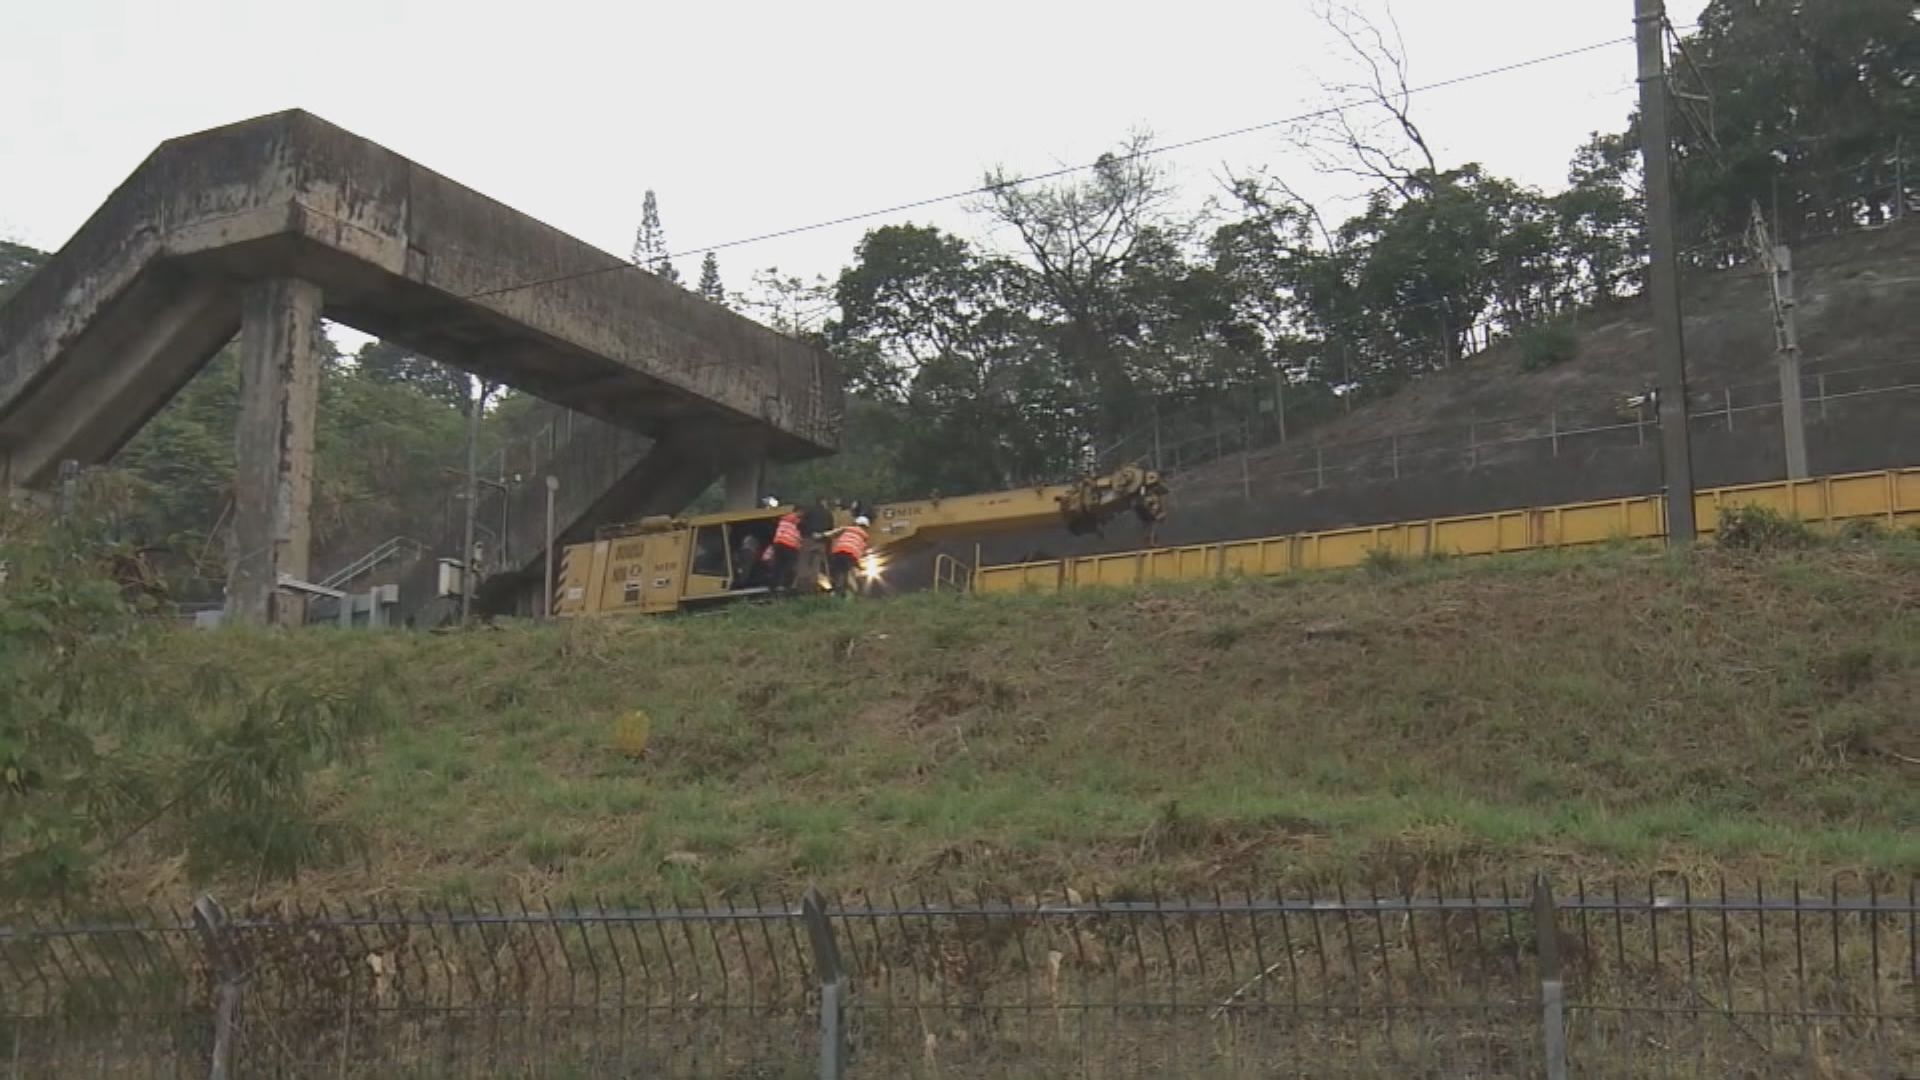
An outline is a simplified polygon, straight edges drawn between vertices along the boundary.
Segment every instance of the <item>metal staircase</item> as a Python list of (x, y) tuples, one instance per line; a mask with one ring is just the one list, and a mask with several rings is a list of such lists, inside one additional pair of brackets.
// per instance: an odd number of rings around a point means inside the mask
[(374, 547), (355, 560), (316, 583), (324, 588), (339, 589), (391, 561), (409, 561), (417, 558), (428, 549), (425, 543), (406, 536), (395, 536)]

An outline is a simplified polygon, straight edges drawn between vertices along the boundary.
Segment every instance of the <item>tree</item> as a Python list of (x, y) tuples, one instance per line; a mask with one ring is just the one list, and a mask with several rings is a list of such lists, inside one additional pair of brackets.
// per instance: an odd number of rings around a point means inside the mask
[(1487, 249), (1487, 272), (1490, 290), (1490, 306), (1474, 313), (1476, 321), (1488, 319), (1510, 329), (1546, 322), (1579, 301), (1563, 249), (1559, 220), (1553, 201), (1539, 191), (1498, 177), (1482, 176), (1475, 192), (1480, 208), (1490, 225), (1493, 238)]
[(1584, 302), (1600, 302), (1635, 290), (1647, 253), (1637, 140), (1624, 135), (1594, 134), (1575, 154), (1570, 166), (1567, 188), (1551, 200), (1570, 285)]
[[(1240, 217), (1217, 228), (1209, 242), (1214, 272), (1219, 275), (1236, 318), (1258, 336), (1250, 352), (1266, 361), (1273, 384), (1276, 432), (1287, 432), (1288, 413), (1299, 413), (1303, 388), (1308, 399), (1324, 399), (1340, 381), (1340, 372), (1324, 345), (1338, 316), (1315, 310), (1311, 284), (1314, 269), (1332, 259), (1331, 240), (1315, 211), (1279, 181), (1262, 176), (1232, 179), (1228, 190), (1239, 205)], [(1344, 283), (1344, 275), (1336, 274), (1331, 279)]]
[(1364, 210), (1333, 230), (1285, 186), (1265, 179), (1234, 189), (1248, 217), (1216, 237), (1216, 254), (1228, 257), (1238, 286), (1274, 288), (1269, 300), (1249, 304), (1269, 337), (1290, 323), (1340, 358), (1342, 382), (1378, 391), (1458, 360), (1468, 350), (1477, 326), (1516, 328), (1551, 319), (1568, 306), (1609, 295), (1625, 284), (1637, 237), (1630, 185), (1631, 161), (1623, 139), (1596, 139), (1577, 160), (1569, 194), (1553, 197), (1490, 174), (1474, 163), (1444, 167), (1411, 111), (1412, 90), (1405, 48), (1390, 8), (1373, 18), (1349, 0), (1321, 0), (1315, 11), (1337, 41), (1353, 75), (1322, 86), (1337, 104), (1301, 126), (1295, 137), (1318, 170), (1363, 178), (1370, 186)]
[(1238, 389), (1266, 372), (1260, 329), (1243, 318), (1230, 280), (1209, 260), (1191, 257), (1183, 240), (1186, 228), (1179, 231), (1151, 230), (1144, 237), (1121, 282), (1121, 306), (1117, 326), (1130, 361), (1136, 392), (1164, 409), (1170, 402), (1203, 400), (1230, 389)]
[(0, 240), (0, 303), (20, 287), (31, 274), (44, 264), (49, 256), (45, 253), (21, 244)]
[(647, 189), (643, 201), (642, 220), (636, 231), (631, 257), (634, 264), (673, 284), (680, 283), (680, 275), (670, 260), (658, 207), (657, 197), (652, 189)]
[(823, 277), (817, 275), (811, 280), (783, 272), (777, 267), (768, 267), (753, 273), (749, 290), (733, 295), (732, 306), (749, 313), (777, 331), (796, 337), (811, 337), (820, 332), (833, 305), (832, 291)]
[(775, 465), (768, 484), (779, 497), (795, 504), (808, 504), (818, 498), (860, 500), (871, 503), (923, 496), (930, 488), (904, 476), (899, 461), (900, 448), (907, 442), (908, 419), (900, 405), (850, 395), (840, 431), (840, 453), (791, 465)]
[(1115, 441), (1144, 419), (1145, 411), (1136, 383), (1138, 358), (1129, 347), (1127, 328), (1135, 317), (1128, 309), (1125, 283), (1137, 261), (1163, 241), (1178, 242), (1180, 230), (1165, 212), (1170, 195), (1163, 172), (1149, 160), (1150, 137), (1137, 133), (1116, 151), (1102, 154), (1087, 177), (1050, 185), (1027, 184), (999, 168), (987, 174), (988, 201), (979, 209), (1017, 235), (1032, 268), (1032, 296), (1055, 323), (1055, 345), (1065, 362), (1065, 375), (1077, 399), (1091, 407), (1083, 423), (1085, 436), (1096, 445)]
[[(441, 523), (463, 465), (467, 376), (386, 344), (374, 342), (349, 361), (329, 356), (322, 368), (317, 419), (312, 518), (316, 567), (336, 565), (397, 534), (429, 539)], [(226, 571), (224, 526), (231, 512), (239, 375), (237, 351), (225, 348), (114, 457), (113, 468), (132, 491), (123, 527), (127, 540), (147, 547), (182, 599), (218, 599)], [(483, 454), (509, 434), (494, 409), (487, 419)]]
[(1454, 363), (1464, 354), (1468, 331), (1491, 313), (1509, 323), (1531, 320), (1556, 288), (1544, 273), (1552, 268), (1552, 230), (1543, 226), (1538, 200), (1509, 182), (1489, 176), (1477, 165), (1469, 165), (1434, 176), (1415, 197), (1398, 203), (1377, 195), (1366, 212), (1341, 226), (1346, 243), (1363, 252), (1354, 282), (1370, 324), (1368, 353), (1377, 375), (1396, 383)]
[(235, 463), (235, 426), (239, 412), (240, 368), (237, 348), (223, 348), (114, 458), (114, 467), (125, 474), (134, 493), (126, 536), (142, 546), (158, 548), (172, 556), (162, 563), (185, 599), (218, 599), (227, 568), (223, 526), (230, 514)]
[(1912, 0), (1849, 0), (1814, 4), (1798, 0), (1711, 0), (1673, 65), (1673, 78), (1682, 96), (1675, 131), (1679, 165), (1676, 182), (1684, 244), (1696, 261), (1720, 265), (1742, 256), (1750, 208), (1756, 203), (1771, 215), (1777, 205), (1783, 241), (1884, 221), (1893, 210), (1896, 141), (1920, 127), (1920, 42)]
[(432, 541), (458, 480), (456, 470), (464, 469), (465, 399), (453, 400), (456, 391), (464, 395), (465, 373), (435, 365), (436, 378), (428, 383), (388, 380), (352, 364), (331, 366), (322, 382), (316, 441), (314, 521), (317, 565), (335, 564), (358, 555), (374, 545), (398, 535)]
[(727, 302), (726, 292), (722, 283), (716, 255), (710, 250), (703, 257), (697, 291), (703, 297), (715, 303), (723, 304)]
[(1295, 141), (1321, 171), (1357, 176), (1385, 187), (1402, 199), (1413, 198), (1441, 170), (1430, 145), (1411, 113), (1412, 94), (1405, 44), (1390, 7), (1384, 7), (1383, 19), (1376, 21), (1348, 0), (1315, 0), (1312, 9), (1317, 18), (1341, 43), (1343, 54), (1355, 75), (1347, 79), (1321, 82), (1323, 95), (1337, 105), (1304, 121), (1296, 130)]
[(354, 357), (354, 366), (363, 377), (374, 383), (404, 385), (457, 411), (464, 411), (468, 398), (468, 378), (464, 373), (389, 342), (375, 341), (364, 344)]
[(866, 234), (856, 252), (856, 262), (841, 273), (834, 295), (843, 317), (829, 327), (828, 338), (842, 357), (856, 395), (901, 407), (904, 417), (897, 454), (900, 474), (920, 491), (988, 490), (1054, 478), (1072, 468), (1074, 443), (1049, 328), (1030, 313), (1029, 275), (1008, 260), (979, 255), (964, 241), (931, 227), (887, 226)]
[(1269, 356), (1283, 367), (1285, 382), (1346, 389), (1353, 383), (1353, 343), (1366, 338), (1365, 316), (1355, 282), (1362, 253), (1343, 246), (1341, 236), (1328, 228), (1317, 210), (1279, 179), (1265, 174), (1235, 179), (1229, 188), (1239, 208), (1239, 219), (1217, 229), (1211, 242), (1216, 267), (1228, 280), (1244, 320), (1261, 329)]

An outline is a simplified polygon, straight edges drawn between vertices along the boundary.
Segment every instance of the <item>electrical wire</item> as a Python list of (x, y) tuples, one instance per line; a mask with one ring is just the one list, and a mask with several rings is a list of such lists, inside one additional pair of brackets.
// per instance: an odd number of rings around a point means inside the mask
[[(1199, 146), (1334, 115), (1367, 105), (1372, 99), (1358, 98), (1283, 118), (1239, 127), (1089, 162), (1060, 167), (1048, 171), (830, 219), (710, 245), (695, 247), (660, 257), (669, 260), (750, 245), (971, 198), (1089, 171), (1107, 161), (1128, 162), (1172, 153)], [(1405, 92), (1408, 96), (1432, 92), (1570, 59), (1627, 43), (1632, 38), (1615, 38), (1413, 87)], [(639, 262), (619, 260), (610, 265), (517, 283), (464, 295), (461, 299), (479, 299), (626, 270), (647, 271)]]

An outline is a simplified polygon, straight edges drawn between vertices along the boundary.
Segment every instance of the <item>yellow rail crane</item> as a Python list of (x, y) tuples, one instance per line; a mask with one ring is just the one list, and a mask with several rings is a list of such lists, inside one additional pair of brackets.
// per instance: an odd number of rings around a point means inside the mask
[[(766, 584), (753, 584), (741, 550), (768, 543), (779, 519), (794, 508), (782, 507), (688, 516), (660, 516), (602, 528), (593, 541), (565, 547), (560, 554), (554, 614), (564, 617), (604, 614), (661, 614), (773, 593)], [(862, 576), (878, 580), (888, 561), (947, 536), (1029, 528), (1055, 520), (1077, 535), (1098, 531), (1111, 521), (1130, 514), (1150, 529), (1165, 517), (1167, 489), (1157, 472), (1131, 465), (1106, 475), (1086, 476), (1068, 484), (883, 504), (871, 510), (871, 545)], [(851, 513), (837, 510), (835, 525), (847, 524)], [(803, 582), (803, 592), (819, 587), (815, 582)]]

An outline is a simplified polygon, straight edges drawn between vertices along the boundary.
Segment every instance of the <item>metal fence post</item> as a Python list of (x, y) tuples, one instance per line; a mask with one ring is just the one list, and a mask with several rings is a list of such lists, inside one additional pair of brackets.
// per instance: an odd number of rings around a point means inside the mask
[(1550, 413), (1550, 432), (1552, 456), (1559, 457), (1560, 433), (1558, 423), (1557, 409)]
[(1390, 450), (1392, 461), (1392, 473), (1395, 480), (1400, 479), (1400, 469), (1397, 433), (1390, 437)]
[(1557, 910), (1549, 882), (1544, 874), (1538, 874), (1533, 882), (1533, 902), (1539, 976), (1544, 1064), (1547, 1080), (1568, 1080), (1568, 1047), (1565, 1023), (1565, 1005), (1557, 926)]
[(845, 998), (847, 981), (836, 939), (821, 896), (817, 889), (810, 887), (802, 901), (801, 914), (806, 926), (820, 984), (820, 1045), (819, 1080), (843, 1080), (846, 1074)]
[(211, 895), (202, 895), (193, 903), (191, 917), (206, 953), (215, 984), (213, 1039), (209, 1059), (208, 1080), (228, 1080), (232, 1076), (231, 1063), (234, 1030), (240, 1003), (243, 977), (241, 965), (237, 962), (225, 933), (227, 919), (224, 910)]

